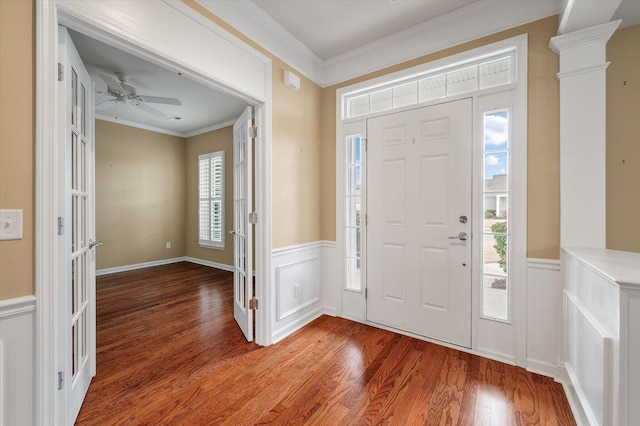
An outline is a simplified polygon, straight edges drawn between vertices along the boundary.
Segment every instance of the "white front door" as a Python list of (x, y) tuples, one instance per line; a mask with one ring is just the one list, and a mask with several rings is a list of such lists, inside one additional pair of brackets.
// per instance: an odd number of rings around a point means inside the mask
[(59, 27), (59, 58), (63, 71), (59, 87), (61, 131), (59, 148), (61, 164), (60, 170), (64, 172), (64, 214), (61, 219), (59, 234), (64, 241), (60, 247), (64, 246), (64, 266), (59, 285), (58, 313), (60, 335), (63, 342), (60, 355), (60, 374), (58, 386), (60, 394), (60, 414), (65, 417), (61, 424), (72, 425), (75, 421), (90, 383), (96, 372), (95, 307), (95, 241), (95, 222), (94, 171), (95, 157), (93, 104), (94, 100), (92, 82), (65, 27)]
[(367, 319), (376, 323), (466, 347), (471, 347), (471, 302), (472, 100), (465, 99), (374, 118), (367, 120), (367, 201)]
[(234, 138), (234, 228), (231, 232), (234, 236), (234, 317), (248, 341), (253, 341), (253, 312), (249, 305), (254, 293), (253, 285), (252, 244), (253, 228), (249, 214), (253, 212), (252, 199), (252, 143), (253, 139), (250, 135), (248, 128), (252, 126), (253, 114), (253, 108), (249, 105), (235, 123), (233, 128)]

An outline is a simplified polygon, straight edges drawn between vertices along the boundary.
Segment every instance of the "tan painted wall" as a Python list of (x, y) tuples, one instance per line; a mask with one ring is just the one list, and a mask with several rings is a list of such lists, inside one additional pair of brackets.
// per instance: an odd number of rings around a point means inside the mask
[(627, 251), (640, 252), (640, 168), (640, 24), (616, 31), (607, 45), (607, 61), (612, 62), (607, 70), (607, 145), (606, 149), (607, 161), (606, 165), (607, 193), (607, 248)]
[[(272, 231), (272, 247), (276, 248), (316, 241), (322, 239), (322, 215), (324, 211), (322, 192), (323, 180), (322, 159), (323, 141), (321, 137), (323, 126), (322, 121), (324, 117), (321, 111), (323, 89), (297, 72), (253, 41), (202, 7), (192, 0), (182, 1), (212, 21), (258, 50), (273, 61), (272, 72), (272, 89), (273, 111), (272, 134), (272, 210), (273, 214)], [(301, 76), (301, 88), (299, 92), (295, 92), (283, 85), (283, 75), (285, 68)]]
[[(184, 240), (186, 219), (186, 139), (96, 119), (96, 238), (105, 244), (97, 250), (97, 269), (113, 267), (184, 256), (185, 250)], [(165, 249), (165, 242), (171, 242), (171, 249)]]
[[(186, 214), (185, 255), (196, 258), (232, 266), (234, 261), (233, 244), (233, 239), (227, 232), (233, 228), (233, 126), (224, 128), (186, 139)], [(198, 155), (214, 152), (225, 150), (225, 249), (221, 250), (201, 247), (198, 243)]]
[(432, 61), (481, 46), (525, 33), (529, 34), (528, 106), (528, 257), (555, 259), (559, 259), (559, 221), (560, 215), (559, 176), (559, 85), (555, 76), (559, 67), (559, 57), (548, 48), (549, 39), (556, 34), (559, 19), (555, 16), (466, 43), (324, 89), (323, 94), (322, 115), (323, 119), (322, 136), (323, 179), (322, 184), (322, 240), (335, 240), (336, 230), (335, 197), (335, 156), (336, 90), (349, 85)]
[(35, 93), (34, 80), (34, 31), (33, 22), (34, 16), (33, 3), (29, 1), (0, 0), (0, 209), (23, 209), (23, 240), (0, 241), (0, 300), (34, 294), (34, 203), (35, 181), (34, 152), (34, 97)]
[(273, 141), (272, 152), (273, 216), (272, 227), (274, 248), (321, 240), (322, 212), (321, 206), (322, 170), (321, 111), (322, 88), (303, 78), (300, 91), (295, 92), (283, 85), (284, 70), (289, 68), (279, 60), (273, 60)]

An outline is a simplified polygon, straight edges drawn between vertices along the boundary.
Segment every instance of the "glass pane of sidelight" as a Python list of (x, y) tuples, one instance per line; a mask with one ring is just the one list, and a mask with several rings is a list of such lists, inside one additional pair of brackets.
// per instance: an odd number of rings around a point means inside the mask
[(509, 135), (509, 110), (499, 110), (485, 113), (483, 120), (483, 216), (482, 313), (484, 317), (505, 321), (509, 321), (510, 305), (509, 245), (510, 241), (509, 211), (510, 199), (510, 183), (509, 156), (510, 152)]
[(346, 137), (346, 161), (345, 174), (346, 178), (345, 199), (345, 234), (346, 273), (345, 280), (347, 289), (356, 290), (361, 290), (361, 276), (359, 270), (361, 261), (360, 257), (361, 237), (361, 196), (362, 170), (361, 165), (362, 143), (360, 135), (351, 135)]

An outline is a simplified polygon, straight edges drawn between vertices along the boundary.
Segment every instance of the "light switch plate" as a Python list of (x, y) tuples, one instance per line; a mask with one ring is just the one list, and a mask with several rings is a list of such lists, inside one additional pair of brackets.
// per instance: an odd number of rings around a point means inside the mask
[(23, 210), (4, 210), (0, 210), (0, 240), (21, 240), (23, 237)]

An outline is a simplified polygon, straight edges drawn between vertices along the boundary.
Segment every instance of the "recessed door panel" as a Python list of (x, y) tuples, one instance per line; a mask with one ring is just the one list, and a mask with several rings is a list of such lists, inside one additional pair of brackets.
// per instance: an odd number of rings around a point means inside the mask
[(405, 302), (406, 296), (406, 290), (405, 265), (406, 251), (403, 245), (385, 243), (382, 247), (382, 258), (384, 263), (383, 268), (383, 279), (384, 297), (389, 300), (399, 302)]
[(420, 186), (421, 190), (420, 199), (421, 224), (429, 226), (444, 226), (447, 222), (447, 217), (449, 196), (447, 190), (448, 186), (449, 164), (447, 155), (423, 157), (420, 163)]
[(384, 196), (382, 197), (383, 213), (383, 220), (386, 225), (400, 225), (404, 224), (405, 220), (406, 193), (405, 188), (407, 184), (406, 179), (406, 160), (388, 160), (383, 163), (382, 168), (383, 182), (383, 187), (382, 191)]
[(426, 308), (439, 309), (446, 311), (449, 309), (449, 303), (450, 299), (449, 294), (449, 269), (448, 252), (447, 248), (421, 247), (420, 270), (421, 298), (422, 306)]

